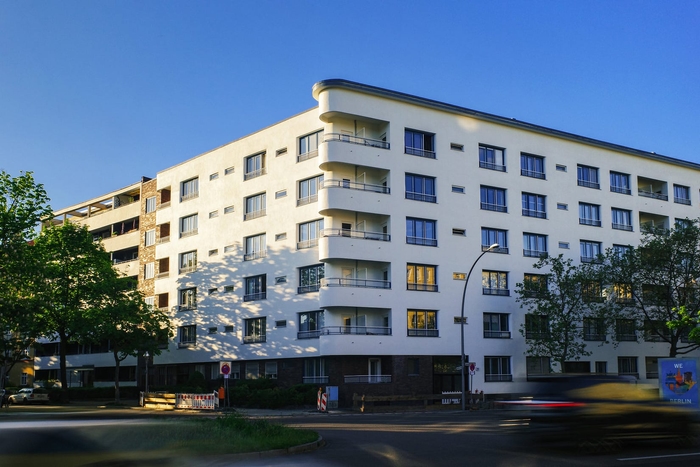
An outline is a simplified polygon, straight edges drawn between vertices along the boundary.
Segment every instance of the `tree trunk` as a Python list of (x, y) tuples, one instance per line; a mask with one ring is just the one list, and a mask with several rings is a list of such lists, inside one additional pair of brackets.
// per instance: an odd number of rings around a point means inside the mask
[(59, 377), (61, 385), (60, 394), (60, 403), (69, 403), (68, 391), (67, 370), (66, 356), (67, 350), (67, 336), (63, 333), (59, 333), (59, 354), (60, 362)]
[(114, 384), (115, 404), (120, 404), (120, 391), (119, 380), (120, 360), (118, 357), (118, 351), (113, 349), (113, 353), (115, 361), (115, 369)]

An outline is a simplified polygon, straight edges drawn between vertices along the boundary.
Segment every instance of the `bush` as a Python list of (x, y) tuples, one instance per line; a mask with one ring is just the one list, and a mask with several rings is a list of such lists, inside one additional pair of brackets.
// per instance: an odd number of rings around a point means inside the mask
[(312, 384), (303, 384), (294, 386), (290, 388), (278, 388), (276, 381), (268, 379), (259, 379), (257, 380), (245, 380), (237, 381), (235, 385), (229, 389), (229, 394), (230, 400), (233, 406), (244, 407), (267, 408), (269, 409), (287, 407), (296, 407), (314, 405), (316, 401), (316, 393), (318, 388)]

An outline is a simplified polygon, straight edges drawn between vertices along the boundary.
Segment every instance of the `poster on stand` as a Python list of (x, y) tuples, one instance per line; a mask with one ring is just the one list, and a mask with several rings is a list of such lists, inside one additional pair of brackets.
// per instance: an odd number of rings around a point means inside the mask
[(659, 372), (659, 389), (661, 399), (676, 404), (698, 408), (698, 360), (694, 358), (664, 358), (658, 360)]

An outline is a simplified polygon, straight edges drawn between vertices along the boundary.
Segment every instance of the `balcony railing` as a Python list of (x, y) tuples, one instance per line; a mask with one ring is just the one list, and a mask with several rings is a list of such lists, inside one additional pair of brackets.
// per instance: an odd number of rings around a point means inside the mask
[(523, 256), (528, 257), (535, 257), (539, 258), (540, 257), (548, 255), (547, 251), (536, 250), (524, 249), (523, 252)]
[(325, 384), (329, 383), (329, 376), (303, 376), (303, 383), (306, 384)]
[(298, 242), (297, 243), (297, 249), (305, 249), (314, 247), (318, 245), (318, 238), (313, 238), (315, 239), (306, 240)]
[(297, 293), (299, 294), (315, 292), (318, 292), (320, 287), (319, 284), (312, 284), (310, 285), (298, 286)]
[(167, 236), (160, 237), (157, 241), (157, 244), (162, 244), (167, 243), (170, 241), (170, 237), (169, 235)]
[(598, 189), (600, 188), (600, 184), (599, 182), (580, 179), (578, 179), (577, 182), (578, 186), (581, 186), (591, 188)]
[(427, 329), (407, 328), (407, 336), (412, 337), (439, 337), (439, 329)]
[(639, 188), (638, 193), (639, 196), (651, 198), (661, 200), (668, 201), (668, 196), (667, 194), (652, 192), (640, 189)]
[(171, 201), (165, 201), (167, 202), (163, 202), (158, 205), (157, 209), (164, 209), (171, 206)]
[(344, 375), (344, 383), (391, 383), (392, 379), (392, 375)]
[(579, 224), (584, 225), (595, 226), (599, 227), (603, 224), (601, 224), (601, 220), (597, 219), (583, 218), (579, 218)]
[(342, 188), (349, 189), (372, 192), (386, 194), (390, 194), (390, 188), (382, 185), (369, 184), (354, 182), (347, 180), (341, 180), (332, 179), (328, 180), (323, 180), (320, 187), (323, 189), (330, 188)]
[(138, 261), (138, 258), (120, 259), (115, 258), (114, 260), (113, 258), (113, 264), (123, 264), (129, 262)]
[(510, 339), (511, 337), (511, 332), (509, 331), (502, 331), (484, 330), (484, 334), (483, 337), (485, 338), (489, 338)]
[(244, 180), (248, 180), (259, 177), (266, 174), (266, 168), (262, 168), (260, 169), (259, 169), (247, 172), (244, 175)]
[(507, 206), (505, 205), (495, 204), (483, 202), (482, 201), (480, 206), (482, 210), (486, 210), (491, 211), (507, 213)]
[(387, 289), (391, 289), (391, 281), (380, 280), (345, 278), (325, 278), (321, 280), (321, 287), (349, 287), (368, 288)]
[(156, 273), (155, 279), (160, 279), (169, 277), (169, 271), (163, 271), (165, 272), (161, 272), (157, 274)]
[(193, 229), (186, 231), (180, 233), (180, 238), (184, 238), (198, 234), (198, 229), (196, 228), (194, 229)]
[(605, 335), (607, 334), (584, 333), (584, 341), (605, 341), (607, 336)]
[(338, 237), (336, 236), (382, 241), (390, 241), (390, 235), (388, 234), (376, 232), (369, 232), (357, 230), (337, 229), (322, 229), (321, 232), (321, 237)]
[(626, 224), (612, 223), (612, 228), (617, 230), (632, 231), (633, 231), (633, 226), (630, 224)]
[(481, 251), (488, 251), (494, 253), (506, 254), (510, 253), (508, 247), (502, 247), (500, 246), (496, 248), (491, 249), (491, 245), (481, 245)]
[(250, 301), (261, 300), (266, 299), (266, 292), (258, 292), (260, 293), (244, 294), (243, 300), (246, 301)]
[(244, 220), (248, 220), (261, 217), (266, 215), (266, 209), (260, 209), (255, 211), (247, 212), (244, 215)]
[(243, 337), (243, 342), (244, 344), (253, 343), (261, 343), (266, 342), (266, 335), (247, 335)]
[(184, 274), (192, 272), (194, 272), (197, 268), (196, 264), (191, 266), (181, 267), (179, 270), (179, 274)]
[(437, 292), (438, 290), (438, 285), (436, 284), (411, 283), (410, 283), (407, 283), (407, 290), (416, 291), (422, 291)]
[(419, 201), (432, 203), (436, 203), (436, 195), (432, 194), (428, 194), (416, 192), (408, 192), (408, 190), (405, 194), (405, 198), (411, 200), (415, 200)]
[(181, 196), (180, 201), (182, 202), (193, 199), (198, 197), (199, 195), (198, 191), (195, 191), (195, 192), (184, 194)]
[(317, 338), (321, 335), (321, 330), (310, 330), (308, 331), (298, 331), (297, 334), (297, 338), (300, 339), (308, 339)]
[(533, 217), (542, 219), (546, 219), (546, 213), (547, 212), (528, 209), (522, 209), (522, 215), (526, 217)]
[(630, 195), (632, 190), (628, 187), (615, 186), (611, 185), (610, 187), (610, 191), (612, 192)]
[(510, 294), (509, 289), (501, 288), (488, 288), (484, 287), (483, 289), (482, 287), (483, 293), (483, 295), (508, 296), (510, 296)]
[(428, 246), (437, 247), (437, 239), (435, 238), (418, 237), (412, 236), (406, 236), (406, 243), (410, 244)]
[(244, 261), (249, 261), (257, 259), (266, 257), (268, 255), (267, 254), (266, 250), (262, 250), (258, 251), (255, 251), (244, 255)]
[(405, 149), (405, 153), (411, 155), (415, 155), (421, 157), (435, 159), (436, 155), (435, 151), (426, 150), (419, 148), (410, 147), (406, 146)]
[(310, 204), (318, 201), (318, 194), (314, 194), (306, 197), (300, 198), (297, 201), (297, 206), (301, 206)]
[(368, 146), (385, 149), (390, 149), (389, 143), (385, 141), (371, 139), (343, 134), (335, 133), (328, 133), (324, 135), (324, 142), (332, 141), (336, 141), (348, 143)]
[(316, 148), (315, 150), (309, 151), (305, 153), (297, 155), (297, 162), (300, 162), (314, 158), (318, 156), (318, 151)]
[(506, 171), (506, 166), (502, 164), (493, 163), (484, 161), (480, 161), (479, 163), (479, 167), (482, 168), (504, 172)]
[(176, 305), (172, 307), (172, 311), (174, 312), (178, 312), (193, 311), (197, 309), (197, 304), (195, 303), (193, 304), (188, 304)]
[(616, 336), (618, 341), (632, 342), (636, 342), (637, 338), (636, 333), (618, 333)]
[(674, 197), (674, 202), (678, 204), (691, 205), (691, 201), (690, 199), (684, 198)]
[(658, 371), (647, 371), (646, 376), (647, 379), (658, 379), (659, 376)]
[(485, 382), (509, 382), (513, 380), (513, 378), (512, 374), (486, 374), (485, 377)]
[(359, 335), (378, 335), (385, 336), (392, 335), (392, 327), (366, 326), (344, 326), (329, 326), (323, 327), (320, 331), (320, 335), (342, 335), (346, 334)]
[(545, 179), (545, 173), (541, 172), (523, 169), (521, 169), (521, 175), (524, 176), (541, 179)]

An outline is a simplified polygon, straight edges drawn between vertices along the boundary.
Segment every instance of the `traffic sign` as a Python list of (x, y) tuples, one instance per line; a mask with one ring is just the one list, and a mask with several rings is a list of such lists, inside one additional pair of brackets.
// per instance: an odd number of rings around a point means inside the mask
[(476, 369), (476, 364), (473, 362), (469, 362), (468, 365), (469, 374), (471, 375), (475, 375)]
[(220, 362), (220, 373), (226, 376), (228, 376), (229, 375), (231, 371), (231, 367), (229, 362)]

